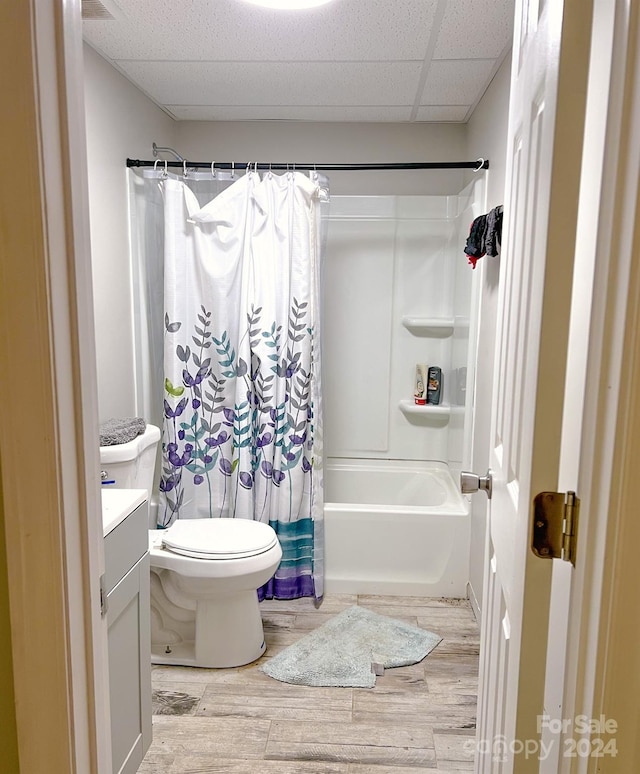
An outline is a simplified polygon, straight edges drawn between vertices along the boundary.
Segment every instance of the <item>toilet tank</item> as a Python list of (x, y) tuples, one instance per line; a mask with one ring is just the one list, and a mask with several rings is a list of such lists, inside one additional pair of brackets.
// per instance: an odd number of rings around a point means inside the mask
[(160, 428), (148, 424), (144, 432), (131, 441), (126, 443), (100, 447), (100, 460), (103, 481), (114, 481), (113, 487), (120, 489), (146, 489), (150, 499), (152, 492), (156, 458), (157, 446), (161, 436)]

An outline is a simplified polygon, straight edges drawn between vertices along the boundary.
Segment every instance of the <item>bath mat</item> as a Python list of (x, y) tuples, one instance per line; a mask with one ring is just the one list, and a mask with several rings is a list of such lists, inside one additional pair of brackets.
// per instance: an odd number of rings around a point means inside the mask
[(395, 619), (380, 615), (358, 606), (353, 606), (334, 617), (318, 628), (261, 665), (259, 670), (279, 681), (301, 685), (331, 687), (374, 687), (376, 678), (374, 669), (404, 666), (417, 663), (432, 651), (442, 638), (438, 635)]

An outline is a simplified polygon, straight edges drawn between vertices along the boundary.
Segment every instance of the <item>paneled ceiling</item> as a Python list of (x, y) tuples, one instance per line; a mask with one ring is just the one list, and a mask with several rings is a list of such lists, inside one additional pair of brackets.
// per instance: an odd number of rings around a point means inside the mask
[(85, 40), (166, 112), (178, 120), (274, 120), (396, 122), (466, 122), (511, 46), (513, 0), (336, 0), (328, 5), (296, 12), (263, 9), (242, 0), (83, 0)]

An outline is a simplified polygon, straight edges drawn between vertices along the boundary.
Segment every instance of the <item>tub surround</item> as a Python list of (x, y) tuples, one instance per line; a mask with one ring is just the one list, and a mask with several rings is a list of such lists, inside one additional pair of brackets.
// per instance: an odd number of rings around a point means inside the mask
[[(325, 393), (325, 453), (328, 458), (374, 459), (445, 460), (455, 472), (468, 464), (473, 413), (472, 389), (474, 370), (477, 284), (463, 252), (470, 221), (483, 205), (484, 181), (479, 177), (456, 196), (331, 196), (325, 267), (325, 310), (323, 326), (323, 362)], [(416, 365), (421, 363), (442, 368), (443, 390), (439, 405), (416, 406), (413, 398)]]

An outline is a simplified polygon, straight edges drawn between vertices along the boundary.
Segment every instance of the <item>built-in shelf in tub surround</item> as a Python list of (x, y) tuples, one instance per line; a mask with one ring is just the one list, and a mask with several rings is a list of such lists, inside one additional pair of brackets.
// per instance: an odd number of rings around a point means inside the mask
[(410, 316), (403, 316), (401, 320), (403, 326), (414, 335), (419, 336), (445, 337), (453, 334), (456, 319), (452, 317), (432, 317)]
[(437, 405), (431, 404), (425, 404), (423, 405), (417, 404), (412, 400), (401, 400), (399, 404), (399, 408), (405, 415), (426, 416), (432, 415), (435, 416), (448, 417), (451, 412), (451, 406), (445, 402)]

